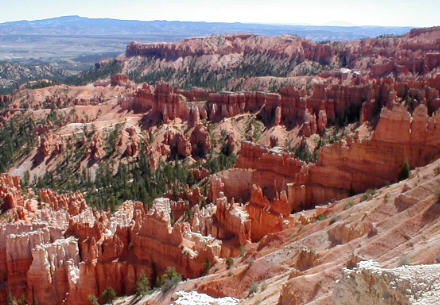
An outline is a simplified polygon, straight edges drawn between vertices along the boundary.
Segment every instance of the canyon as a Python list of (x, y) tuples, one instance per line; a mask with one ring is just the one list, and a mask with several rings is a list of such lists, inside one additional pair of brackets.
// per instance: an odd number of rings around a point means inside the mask
[[(60, 84), (37, 89), (22, 88), (0, 99), (1, 159), (5, 173), (0, 175), (0, 303), (23, 300), (27, 304), (90, 304), (92, 295), (101, 303), (110, 286), (123, 304), (180, 304), (192, 299), (239, 304), (348, 304), (355, 298), (359, 304), (380, 303), (384, 295), (389, 303), (414, 304), (415, 298), (424, 298), (428, 305), (438, 294), (438, 284), (433, 277), (440, 262), (439, 223), (440, 165), (440, 28), (416, 29), (401, 37), (387, 37), (348, 42), (318, 43), (294, 36), (267, 37), (247, 34), (211, 36), (173, 43), (129, 44), (125, 53), (115, 58), (123, 72), (80, 86)], [(234, 71), (221, 90), (208, 86), (187, 88), (196, 69), (200, 79), (219, 70)], [(162, 281), (170, 266), (186, 280), (165, 289)], [(171, 76), (148, 83), (135, 81), (168, 68)], [(138, 292), (138, 282), (144, 276), (156, 290), (142, 296)], [(251, 63), (263, 63), (270, 72), (266, 77), (248, 70)], [(393, 279), (409, 289), (393, 290)], [(371, 281), (376, 281), (375, 294), (367, 290)], [(314, 65), (319, 71), (298, 71)], [(248, 90), (259, 83), (266, 90)]]

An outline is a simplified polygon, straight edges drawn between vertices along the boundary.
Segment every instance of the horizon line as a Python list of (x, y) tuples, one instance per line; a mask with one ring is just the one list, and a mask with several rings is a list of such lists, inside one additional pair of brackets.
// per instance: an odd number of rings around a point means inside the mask
[[(254, 22), (228, 21), (221, 21), (189, 20), (178, 20), (156, 19), (151, 20), (129, 19), (121, 19), (109, 17), (89, 17), (77, 15), (64, 15), (60, 16), (49, 17), (40, 19), (24, 19), (18, 20), (0, 21), (0, 24), (23, 22), (34, 22), (72, 17), (84, 19), (109, 20), (127, 21), (148, 22), (174, 22), (197, 23), (212, 23), (235, 24), (265, 25), (274, 26), (300, 26), (323, 27), (341, 27), (345, 28), (362, 27), (372, 27), (395, 28), (425, 28), (438, 27), (439, 25), (428, 26), (424, 27), (420, 27), (408, 25), (403, 26), (401, 25), (361, 25), (351, 24), (348, 22), (342, 20), (338, 21), (330, 21), (323, 24), (295, 23), (288, 23)], [(337, 22), (346, 23), (348, 24), (334, 25), (328, 23)]]

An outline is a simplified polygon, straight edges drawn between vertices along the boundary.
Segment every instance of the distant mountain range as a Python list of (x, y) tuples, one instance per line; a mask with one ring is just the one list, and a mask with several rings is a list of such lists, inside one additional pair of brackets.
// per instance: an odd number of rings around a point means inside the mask
[(78, 16), (66, 16), (41, 20), (8, 22), (0, 24), (0, 35), (44, 35), (67, 36), (114, 36), (149, 37), (150, 39), (167, 41), (176, 40), (181, 38), (213, 34), (244, 32), (263, 35), (270, 35), (293, 34), (317, 41), (322, 40), (353, 40), (381, 35), (400, 35), (410, 31), (409, 27), (356, 26), (323, 26), (301, 25), (282, 25), (239, 23), (207, 22), (165, 21), (156, 20), (152, 21), (146, 21), (86, 18)]

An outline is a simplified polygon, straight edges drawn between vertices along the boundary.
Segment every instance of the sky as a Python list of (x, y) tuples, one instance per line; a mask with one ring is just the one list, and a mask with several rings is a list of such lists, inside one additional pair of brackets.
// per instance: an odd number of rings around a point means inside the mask
[(191, 21), (206, 21), (285, 24), (341, 25), (369, 25), (426, 27), (440, 25), (440, 0), (310, 0), (156, 0), (29, 0), (0, 0), (0, 22), (23, 20), (32, 20), (71, 15), (94, 18), (111, 18), (133, 20), (168, 20)]

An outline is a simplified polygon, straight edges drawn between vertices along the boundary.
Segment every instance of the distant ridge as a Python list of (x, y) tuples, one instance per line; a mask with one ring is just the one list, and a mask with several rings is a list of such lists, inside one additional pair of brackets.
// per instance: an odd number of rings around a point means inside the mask
[(243, 23), (171, 21), (155, 20), (151, 21), (123, 20), (107, 18), (88, 18), (75, 15), (30, 21), (26, 20), (0, 23), (0, 35), (25, 35), (74, 36), (149, 36), (160, 37), (164, 40), (174, 41), (182, 38), (213, 34), (245, 32), (255, 34), (273, 36), (283, 34), (292, 34), (308, 38), (316, 41), (325, 40), (335, 40), (346, 41), (391, 34), (400, 35), (409, 31), (410, 27), (357, 26), (323, 25), (319, 26), (309, 25), (291, 25), (269, 24)]

